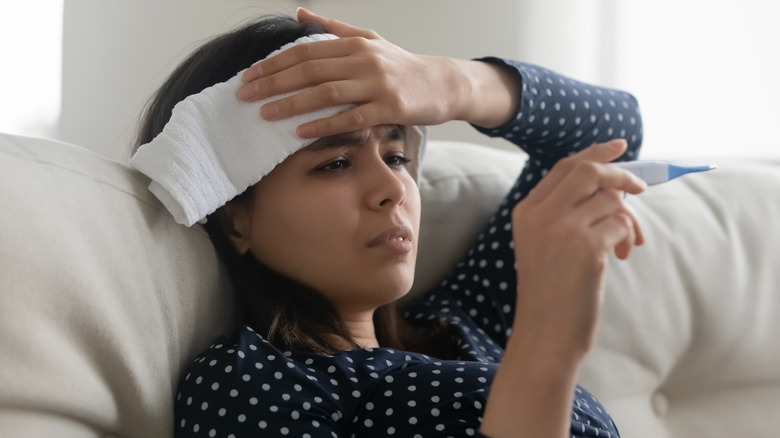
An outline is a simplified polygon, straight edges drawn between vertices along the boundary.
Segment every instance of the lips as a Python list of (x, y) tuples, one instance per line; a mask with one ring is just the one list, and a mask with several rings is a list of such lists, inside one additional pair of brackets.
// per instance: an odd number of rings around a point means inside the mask
[(409, 227), (403, 226), (395, 226), (384, 231), (366, 245), (370, 248), (376, 248), (388, 250), (388, 251), (401, 254), (410, 252), (412, 249), (412, 244), (411, 240), (412, 236), (412, 231)]

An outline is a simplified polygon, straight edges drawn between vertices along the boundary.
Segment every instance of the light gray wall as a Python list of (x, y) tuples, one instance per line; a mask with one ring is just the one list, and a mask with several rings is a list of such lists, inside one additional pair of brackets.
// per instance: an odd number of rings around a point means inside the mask
[[(296, 3), (290, 1), (230, 0), (65, 0), (64, 20), (62, 113), (59, 138), (88, 147), (106, 156), (123, 161), (127, 159), (139, 114), (145, 102), (156, 87), (186, 54), (214, 34), (226, 30), (247, 19), (267, 13), (294, 13)], [(584, 37), (588, 26), (593, 26), (593, 4), (604, 0), (385, 0), (314, 0), (305, 4), (315, 12), (377, 31), (387, 39), (412, 52), (467, 58), (493, 55), (536, 62), (581, 78), (598, 82), (599, 72), (592, 55), (599, 42)], [(504, 142), (485, 138), (463, 123), (449, 123), (431, 130), (431, 138), (452, 139), (501, 146)], [(575, 50), (562, 52), (556, 49), (573, 44)]]

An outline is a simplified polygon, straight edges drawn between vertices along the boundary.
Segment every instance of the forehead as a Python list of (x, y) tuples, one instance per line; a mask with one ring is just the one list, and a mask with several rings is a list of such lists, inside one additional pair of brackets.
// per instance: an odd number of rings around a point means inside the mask
[(358, 145), (366, 143), (373, 138), (382, 141), (403, 141), (405, 138), (405, 131), (401, 125), (381, 125), (370, 128), (320, 138), (311, 144), (300, 150), (302, 151), (313, 152), (348, 145)]

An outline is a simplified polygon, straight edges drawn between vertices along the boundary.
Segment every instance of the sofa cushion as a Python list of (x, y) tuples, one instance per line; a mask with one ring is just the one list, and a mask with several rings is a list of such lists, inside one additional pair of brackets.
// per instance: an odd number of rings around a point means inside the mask
[(127, 167), (70, 144), (0, 134), (0, 261), (0, 432), (4, 436), (35, 437), (91, 437), (114, 433), (120, 436), (165, 437), (172, 432), (172, 402), (180, 371), (230, 323), (231, 296), (225, 275), (220, 272), (211, 244), (201, 227), (189, 229), (177, 225), (147, 189), (148, 179)]
[(526, 155), (519, 150), (510, 150), (490, 148), (469, 143), (450, 141), (429, 141), (419, 182), (422, 204), (419, 247), (414, 284), (410, 295), (418, 294), (436, 286), (466, 253), (482, 231), (515, 181), (525, 163)]
[(685, 177), (647, 190), (644, 194), (627, 199), (638, 213), (648, 242), (635, 250), (628, 261), (611, 260), (606, 281), (606, 296), (596, 342), (582, 367), (581, 383), (596, 394), (613, 416), (622, 434), (628, 437), (770, 437), (780, 428), (780, 347), (780, 228), (780, 166), (721, 163), (716, 171)]

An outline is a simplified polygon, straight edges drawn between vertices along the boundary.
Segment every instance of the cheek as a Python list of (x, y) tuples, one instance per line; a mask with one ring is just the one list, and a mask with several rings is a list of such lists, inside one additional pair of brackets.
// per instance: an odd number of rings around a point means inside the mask
[(328, 264), (327, 260), (343, 260), (342, 249), (351, 241), (352, 235), (350, 231), (356, 228), (344, 200), (344, 193), (337, 197), (325, 193), (309, 190), (257, 198), (253, 211), (253, 224), (251, 244), (252, 252), (258, 260), (276, 271), (299, 280), (307, 280), (301, 277), (314, 275)]

